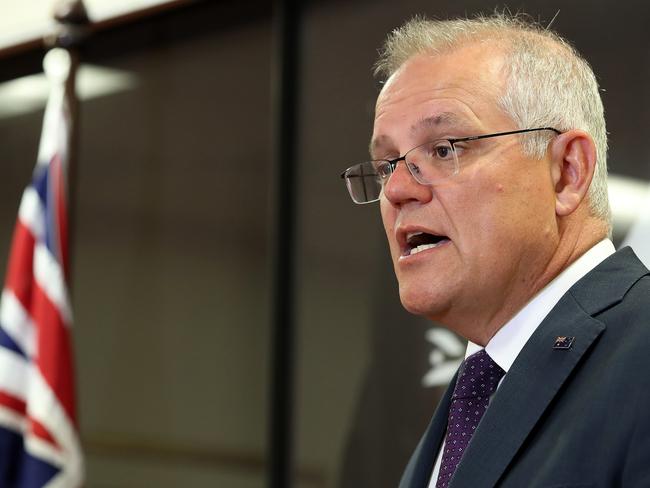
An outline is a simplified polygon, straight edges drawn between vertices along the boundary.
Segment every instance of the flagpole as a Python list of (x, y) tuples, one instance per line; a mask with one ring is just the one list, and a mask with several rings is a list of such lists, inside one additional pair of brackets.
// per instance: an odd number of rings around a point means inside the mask
[(275, 225), (273, 267), (272, 358), (271, 391), (271, 405), (269, 425), (268, 462), (269, 470), (267, 487), (272, 488), (290, 488), (294, 486), (294, 467), (295, 337), (296, 333), (295, 314), (296, 218), (298, 167), (296, 156), (297, 112), (299, 69), (299, 31), (300, 15), (299, 2), (295, 0), (275, 0), (274, 5), (274, 50), (275, 60), (272, 86), (273, 90), (274, 145), (273, 158), (275, 209)]
[(77, 172), (79, 133), (79, 119), (78, 100), (76, 94), (76, 81), (79, 64), (78, 48), (89, 32), (90, 21), (83, 0), (60, 0), (54, 5), (53, 18), (56, 23), (55, 30), (44, 38), (44, 45), (50, 49), (59, 48), (66, 50), (70, 59), (70, 67), (68, 76), (65, 83), (65, 104), (69, 112), (70, 129), (68, 133), (67, 145), (68, 149), (67, 160), (67, 199), (68, 233), (69, 239), (67, 246), (68, 259), (65, 270), (69, 293), (72, 293), (72, 284), (70, 278), (74, 253), (74, 234), (76, 218)]

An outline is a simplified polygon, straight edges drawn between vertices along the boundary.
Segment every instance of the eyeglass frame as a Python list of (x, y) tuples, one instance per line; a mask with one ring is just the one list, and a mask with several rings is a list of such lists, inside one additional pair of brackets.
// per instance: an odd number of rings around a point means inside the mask
[[(379, 159), (362, 162), (349, 167), (340, 174), (340, 178), (347, 180), (346, 173), (356, 166), (369, 162), (387, 162), (390, 169), (390, 175), (392, 175), (396, 169), (397, 165), (400, 161), (406, 162), (406, 156), (414, 149), (432, 142), (441, 141), (447, 141), (450, 145), (457, 161), (456, 149), (454, 144), (461, 142), (473, 141), (478, 140), (509, 135), (548, 130), (555, 132), (557, 136), (563, 133), (561, 131), (552, 127), (535, 128), (523, 129), (480, 135), (471, 136), (459, 138), (444, 138), (438, 139), (418, 145), (408, 150), (405, 154), (394, 159)], [(359, 202), (355, 201), (350, 192), (349, 186), (348, 191), (352, 200), (356, 204), (362, 204), (373, 203), (380, 200), (380, 197), (363, 202)], [(408, 171), (419, 184), (427, 184), (425, 183), (420, 183), (408, 165), (406, 165)], [(385, 184), (386, 183), (382, 183), (382, 191)], [(387, 181), (390, 176), (384, 180)]]

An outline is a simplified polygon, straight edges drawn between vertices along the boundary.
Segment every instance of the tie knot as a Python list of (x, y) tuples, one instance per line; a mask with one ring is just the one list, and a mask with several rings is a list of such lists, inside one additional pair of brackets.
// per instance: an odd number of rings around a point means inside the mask
[(495, 392), (499, 382), (506, 372), (492, 360), (485, 350), (481, 350), (465, 359), (461, 367), (455, 389), (452, 398), (489, 397)]

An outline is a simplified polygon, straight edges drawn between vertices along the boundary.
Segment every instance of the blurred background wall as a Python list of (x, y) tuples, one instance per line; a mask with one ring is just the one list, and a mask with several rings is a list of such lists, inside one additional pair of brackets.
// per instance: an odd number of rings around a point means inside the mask
[[(271, 446), (269, 442), (273, 327), (273, 250), (276, 228), (275, 203), (273, 81), (277, 67), (275, 5), (262, 1), (173, 1), (141, 14), (106, 20), (81, 47), (79, 150), (74, 184), (73, 293), (75, 352), (82, 440), (87, 455), (88, 488), (160, 486), (251, 488), (268, 486)], [(378, 85), (370, 70), (385, 34), (415, 14), (443, 17), (493, 11), (495, 4), (480, 0), (309, 1), (299, 4), (296, 160), (296, 239), (292, 301), (296, 330), (292, 382), (294, 485), (301, 488), (393, 487), (430, 416), (447, 377), (463, 350), (458, 338), (401, 310), (376, 206), (353, 206), (338, 175), (347, 166), (366, 157)], [(650, 174), (646, 133), (650, 124), (650, 8), (645, 1), (510, 1), (511, 11), (523, 10), (568, 37), (592, 64), (601, 84), (610, 135), (610, 169), (615, 179), (616, 244), (620, 244), (636, 217), (648, 210), (641, 203)], [(19, 199), (35, 162), (45, 99), (20, 98), (15, 83), (40, 73), (44, 51), (39, 42), (22, 42), (0, 49), (0, 142), (3, 170), (0, 189), (0, 272), (4, 268)], [(12, 0), (0, 2), (2, 22), (12, 21)]]

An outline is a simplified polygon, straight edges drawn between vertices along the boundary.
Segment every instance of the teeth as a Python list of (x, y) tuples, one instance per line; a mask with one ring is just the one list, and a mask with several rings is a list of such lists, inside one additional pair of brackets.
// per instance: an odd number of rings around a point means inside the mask
[(423, 232), (420, 231), (416, 232), (409, 233), (406, 235), (406, 239), (407, 241), (411, 239), (411, 238), (425, 233)]
[(431, 244), (424, 244), (412, 249), (411, 250), (409, 255), (413, 255), (426, 250), (429, 249), (437, 247), (441, 244), (444, 240), (437, 243)]

